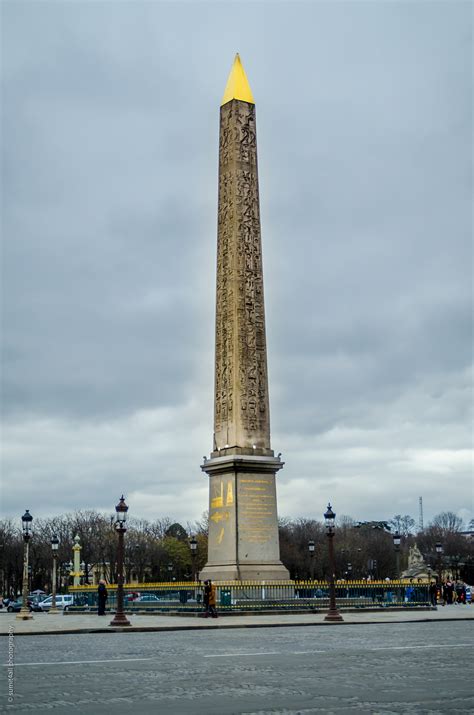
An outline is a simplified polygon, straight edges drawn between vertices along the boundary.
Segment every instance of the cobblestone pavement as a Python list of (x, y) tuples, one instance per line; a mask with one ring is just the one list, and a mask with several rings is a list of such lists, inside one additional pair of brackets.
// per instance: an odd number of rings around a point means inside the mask
[[(222, 614), (217, 620), (199, 618), (195, 616), (177, 616), (162, 614), (129, 615), (132, 629), (144, 630), (213, 629), (267, 626), (324, 625), (325, 613), (294, 613), (290, 614), (228, 615)], [(32, 620), (24, 621), (18, 620), (15, 615), (0, 611), (0, 635), (7, 635), (12, 627), (16, 635), (25, 634), (108, 631), (112, 630), (109, 625), (114, 614), (99, 618), (95, 613), (84, 613), (72, 615), (41, 613), (34, 613)], [(430, 610), (364, 611), (343, 613), (345, 623), (393, 623), (421, 621), (455, 620), (464, 619), (474, 620), (474, 606), (451, 606)]]
[(435, 715), (472, 712), (474, 707), (472, 676), (474, 630), (472, 622), (446, 620), (421, 623), (343, 624), (322, 628), (302, 627), (133, 633), (75, 634), (14, 637), (10, 654), (14, 663), (13, 702), (8, 702), (8, 667), (2, 666), (0, 690), (0, 712), (46, 712), (92, 715), (133, 713), (139, 715), (301, 715), (353, 713)]

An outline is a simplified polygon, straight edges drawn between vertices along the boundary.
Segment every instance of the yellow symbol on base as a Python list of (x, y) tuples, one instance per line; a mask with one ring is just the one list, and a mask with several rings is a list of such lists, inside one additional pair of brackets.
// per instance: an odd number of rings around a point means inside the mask
[(234, 502), (233, 497), (233, 493), (232, 484), (230, 481), (227, 486), (226, 502), (226, 506), (231, 506)]
[(225, 530), (224, 527), (222, 527), (218, 537), (217, 539), (217, 543), (220, 544), (221, 544), (223, 539)]
[(216, 508), (224, 506), (224, 501), (223, 497), (224, 493), (224, 486), (222, 480), (220, 483), (220, 495), (214, 496), (211, 500), (211, 508)]
[(226, 512), (217, 512), (211, 515), (210, 519), (216, 523), (217, 523), (223, 520), (227, 520), (230, 518), (230, 514), (227, 510)]

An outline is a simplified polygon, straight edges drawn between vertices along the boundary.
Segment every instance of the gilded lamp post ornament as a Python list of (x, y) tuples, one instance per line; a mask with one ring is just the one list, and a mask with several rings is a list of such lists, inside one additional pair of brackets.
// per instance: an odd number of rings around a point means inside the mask
[(30, 611), (28, 604), (29, 564), (29, 544), (32, 534), (32, 522), (33, 518), (29, 512), (27, 509), (22, 517), (22, 528), (24, 544), (23, 574), (22, 589), (22, 604), (21, 609), (16, 618), (22, 620), (32, 619), (33, 617)]
[(275, 457), (271, 446), (260, 217), (255, 100), (239, 56), (236, 55), (226, 86), (220, 110), (215, 348), (214, 421), (213, 448), (209, 459), (205, 458), (201, 468), (209, 477), (209, 526), (208, 561), (200, 575), (201, 580), (235, 580), (288, 579), (288, 571), (280, 562), (278, 532), (275, 475), (283, 466), (280, 456)]
[(73, 552), (73, 570), (70, 574), (73, 578), (73, 585), (77, 586), (81, 585), (81, 577), (83, 576), (83, 572), (81, 568), (81, 556), (80, 556), (82, 548), (80, 544), (80, 539), (78, 534), (74, 538), (74, 544), (72, 548)]

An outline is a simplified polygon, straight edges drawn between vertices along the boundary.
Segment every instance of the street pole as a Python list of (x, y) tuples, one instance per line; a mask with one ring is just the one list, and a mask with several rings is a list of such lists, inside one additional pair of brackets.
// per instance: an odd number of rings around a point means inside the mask
[(341, 622), (343, 619), (336, 606), (335, 577), (335, 560), (333, 538), (334, 540), (335, 522), (335, 518), (336, 514), (333, 512), (330, 504), (328, 504), (328, 508), (324, 516), (326, 525), (328, 540), (330, 574), (329, 583), (329, 591), (330, 599), (329, 610), (324, 620), (330, 622)]
[(59, 540), (57, 536), (53, 534), (51, 541), (53, 561), (52, 578), (52, 601), (51, 608), (48, 613), (57, 614), (59, 610), (56, 605), (56, 601), (57, 563), (57, 552), (59, 544)]
[(128, 508), (122, 495), (119, 503), (116, 507), (116, 528), (118, 536), (117, 571), (117, 603), (115, 616), (110, 623), (111, 626), (130, 626), (131, 624), (126, 617), (124, 611), (124, 597), (123, 588), (124, 578), (123, 574), (124, 552), (124, 536), (126, 529), (125, 525)]
[(401, 539), (400, 535), (397, 530), (393, 536), (393, 541), (395, 550), (396, 562), (396, 578), (400, 580), (400, 547)]
[(314, 581), (314, 561), (315, 547), (315, 543), (312, 539), (308, 541), (308, 548), (310, 559), (310, 577), (311, 581)]
[(196, 580), (196, 573), (195, 562), (196, 558), (197, 542), (196, 538), (193, 535), (189, 542), (190, 547), (191, 551), (192, 563), (192, 577), (194, 583)]
[(28, 620), (33, 618), (28, 606), (28, 597), (29, 575), (28, 567), (29, 555), (29, 541), (31, 537), (31, 523), (33, 518), (27, 509), (25, 513), (22, 517), (22, 524), (24, 544), (23, 578), (22, 587), (22, 607), (16, 618), (22, 620)]

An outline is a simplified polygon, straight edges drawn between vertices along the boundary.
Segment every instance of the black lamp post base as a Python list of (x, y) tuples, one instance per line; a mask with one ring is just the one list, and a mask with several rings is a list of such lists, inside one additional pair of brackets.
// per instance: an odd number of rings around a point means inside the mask
[(112, 626), (131, 626), (131, 624), (126, 617), (124, 613), (116, 613), (112, 621), (111, 621), (109, 625)]
[(337, 609), (330, 609), (324, 619), (325, 621), (332, 622), (343, 622), (343, 618), (342, 616)]

